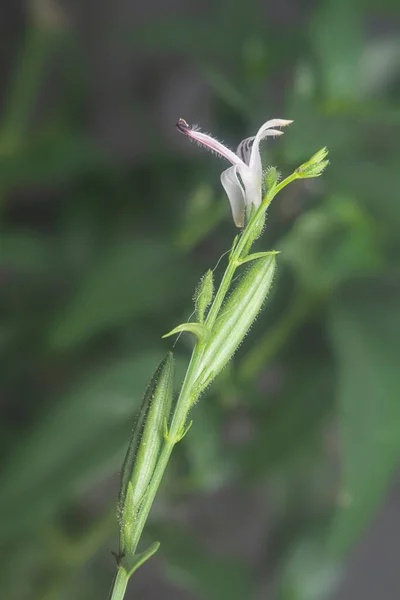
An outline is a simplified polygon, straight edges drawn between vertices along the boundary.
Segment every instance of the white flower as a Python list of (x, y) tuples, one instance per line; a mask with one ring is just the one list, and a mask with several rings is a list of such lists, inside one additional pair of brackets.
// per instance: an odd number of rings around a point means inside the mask
[(262, 165), (259, 147), (260, 141), (268, 136), (277, 136), (283, 133), (273, 127), (283, 127), (293, 122), (289, 120), (273, 119), (263, 124), (254, 137), (247, 138), (240, 143), (235, 153), (211, 136), (201, 132), (197, 127), (191, 128), (183, 119), (179, 119), (176, 125), (179, 131), (231, 162), (233, 166), (222, 172), (221, 177), (221, 182), (228, 196), (231, 206), (233, 218), (236, 225), (241, 228), (244, 224), (245, 213), (250, 210), (251, 205), (258, 207), (262, 200)]

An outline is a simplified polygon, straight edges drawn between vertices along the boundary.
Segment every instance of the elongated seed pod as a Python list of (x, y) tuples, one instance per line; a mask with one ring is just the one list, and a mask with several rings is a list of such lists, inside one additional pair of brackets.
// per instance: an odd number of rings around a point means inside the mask
[(130, 441), (122, 469), (120, 495), (119, 494), (120, 511), (124, 508), (129, 482), (132, 486), (131, 500), (136, 504), (142, 499), (153, 472), (163, 438), (163, 431), (164, 419), (168, 419), (173, 395), (173, 353), (168, 353), (159, 366), (151, 380), (145, 393), (140, 411)]
[(253, 260), (233, 291), (222, 307), (219, 315), (211, 331), (210, 336), (205, 348), (200, 367), (199, 384), (200, 388), (208, 385), (230, 360), (244, 338), (261, 308), (269, 292), (274, 274), (276, 261), (274, 255)]
[(140, 441), (131, 479), (133, 490), (133, 498), (136, 505), (143, 497), (153, 474), (155, 466), (164, 437), (164, 421), (168, 420), (172, 401), (173, 391), (173, 375), (174, 367), (172, 353), (169, 353), (161, 364), (155, 375), (155, 380), (154, 391), (150, 399), (149, 406), (144, 423), (143, 433)]

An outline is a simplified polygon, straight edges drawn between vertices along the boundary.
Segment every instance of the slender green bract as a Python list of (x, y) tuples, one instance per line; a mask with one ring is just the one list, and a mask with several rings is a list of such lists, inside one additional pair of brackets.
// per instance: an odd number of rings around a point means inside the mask
[(214, 293), (213, 274), (212, 270), (208, 270), (204, 277), (203, 277), (201, 281), (195, 297), (195, 303), (197, 318), (200, 323), (204, 322), (205, 313), (213, 298)]
[(201, 371), (199, 384), (202, 388), (210, 383), (213, 378), (219, 373), (230, 360), (245, 336), (259, 312), (269, 292), (274, 274), (276, 261), (275, 256), (267, 256), (251, 261), (250, 266), (241, 278), (230, 296), (224, 304), (210, 334), (210, 337), (205, 346), (200, 366)]
[(174, 368), (172, 353), (168, 353), (165, 359), (161, 362), (146, 391), (138, 419), (129, 444), (122, 471), (119, 504), (121, 522), (120, 551), (121, 556), (134, 554), (135, 550), (133, 546), (133, 531), (137, 511), (145, 495), (156, 464), (163, 440), (164, 423), (169, 417), (173, 391), (173, 372)]
[[(235, 237), (229, 256), (228, 264), (218, 289), (214, 295), (213, 273), (210, 269), (199, 284), (195, 298), (197, 322), (185, 323), (177, 326), (164, 337), (184, 332), (194, 334), (196, 341), (188, 368), (178, 397), (171, 412), (173, 381), (173, 363), (171, 354), (161, 363), (148, 388), (128, 450), (123, 469), (120, 497), (120, 525), (121, 539), (117, 573), (110, 595), (110, 600), (123, 600), (128, 581), (133, 572), (157, 551), (158, 543), (153, 544), (146, 550), (136, 555), (136, 549), (174, 446), (188, 433), (191, 423), (186, 421), (190, 410), (201, 394), (232, 357), (262, 308), (271, 286), (276, 264), (276, 252), (257, 252), (249, 255), (252, 244), (261, 234), (264, 226), (266, 210), (277, 193), (294, 180), (320, 175), (327, 164), (325, 148), (283, 181), (278, 184), (278, 171), (270, 170), (267, 176), (267, 192), (260, 206), (250, 210), (247, 224), (240, 236)], [(230, 290), (236, 271), (240, 270), (238, 283)]]
[(165, 420), (169, 418), (169, 414), (172, 401), (173, 387), (173, 373), (174, 369), (172, 353), (169, 353), (160, 366), (155, 376), (155, 382), (154, 391), (150, 399), (143, 430), (134, 466), (131, 480), (133, 491), (133, 498), (136, 505), (141, 500), (146, 491), (156, 463), (163, 439), (163, 429)]

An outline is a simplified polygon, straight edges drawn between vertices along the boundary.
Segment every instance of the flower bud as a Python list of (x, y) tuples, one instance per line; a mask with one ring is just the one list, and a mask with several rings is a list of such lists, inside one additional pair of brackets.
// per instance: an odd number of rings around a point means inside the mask
[(206, 310), (211, 302), (213, 297), (213, 272), (209, 269), (202, 279), (196, 292), (195, 299), (196, 310), (198, 321), (203, 324)]
[(299, 178), (312, 178), (320, 176), (323, 172), (329, 163), (329, 160), (325, 160), (328, 154), (328, 150), (324, 147), (311, 157), (307, 162), (303, 164), (297, 169), (296, 173)]
[(280, 173), (276, 167), (272, 166), (266, 170), (265, 177), (265, 185), (267, 190), (269, 191), (275, 187), (279, 181), (281, 176)]

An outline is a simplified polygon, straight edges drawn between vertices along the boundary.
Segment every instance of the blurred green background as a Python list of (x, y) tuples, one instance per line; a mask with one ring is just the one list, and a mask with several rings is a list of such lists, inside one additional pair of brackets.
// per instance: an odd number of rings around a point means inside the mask
[[(394, 508), (400, 499), (397, 487), (387, 496), (400, 456), (400, 240), (400, 56), (399, 17), (396, 0), (255, 1), (111, 0), (33, 0), (26, 2), (3, 1), (0, 10), (0, 179), (1, 233), (0, 250), (1, 356), (0, 597), (10, 600), (106, 599), (116, 565), (110, 551), (117, 549), (116, 502), (119, 470), (136, 411), (149, 378), (171, 343), (160, 336), (191, 314), (193, 289), (202, 274), (228, 249), (236, 233), (218, 177), (225, 164), (190, 143), (173, 128), (178, 117), (197, 123), (233, 148), (271, 117), (295, 119), (282, 138), (264, 145), (264, 165), (276, 165), (285, 176), (323, 146), (329, 147), (331, 164), (322, 178), (293, 183), (274, 201), (260, 248), (282, 250), (272, 296), (234, 360), (193, 411), (194, 427), (176, 449), (144, 537), (162, 542), (160, 551), (132, 580), (127, 599), (242, 600), (396, 599), (400, 594), (398, 567), (400, 524)], [(180, 380), (183, 375), (192, 341), (183, 335), (175, 347)], [(389, 502), (369, 538), (362, 537), (383, 502)], [(368, 545), (376, 553), (362, 558), (355, 549)]]

